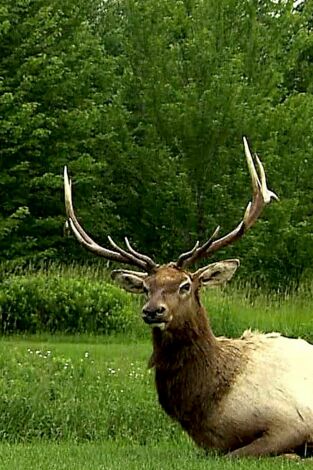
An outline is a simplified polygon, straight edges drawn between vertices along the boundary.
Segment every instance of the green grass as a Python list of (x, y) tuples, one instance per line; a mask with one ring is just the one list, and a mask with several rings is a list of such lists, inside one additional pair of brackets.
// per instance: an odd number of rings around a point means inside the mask
[(35, 439), (57, 440), (68, 439), (76, 441), (83, 441), (124, 438), (130, 442), (140, 443), (156, 442), (161, 435), (163, 440), (172, 439), (173, 433), (179, 435), (177, 428), (164, 416), (157, 403), (151, 371), (147, 369), (146, 363), (149, 356), (150, 345), (146, 343), (134, 344), (105, 344), (46, 342), (13, 339), (0, 341), (0, 440), (12, 442), (26, 442)]
[(260, 290), (260, 291), (253, 290), (248, 287), (241, 289), (232, 288), (230, 285), (227, 289), (212, 289), (204, 293), (203, 297), (203, 301), (207, 309), (215, 335), (223, 335), (233, 337), (240, 336), (244, 330), (250, 328), (259, 330), (264, 332), (273, 331), (277, 331), (287, 336), (294, 337), (302, 337), (313, 342), (313, 318), (312, 289), (308, 287), (293, 294), (283, 293), (276, 293), (266, 294)]
[(294, 462), (283, 458), (261, 459), (244, 459), (233, 461), (226, 458), (206, 455), (189, 444), (182, 446), (174, 443), (146, 446), (121, 442), (105, 442), (96, 444), (92, 443), (83, 444), (67, 443), (56, 444), (46, 443), (8, 445), (4, 444), (0, 445), (0, 469), (5, 470), (118, 470), (124, 469), (129, 470), (179, 470), (183, 469), (194, 470), (206, 470), (210, 468), (217, 470), (250, 470), (258, 469), (262, 470), (297, 469), (307, 466), (309, 462)]
[(293, 462), (280, 458), (230, 461), (224, 457), (208, 455), (196, 448), (186, 434), (166, 417), (158, 405), (152, 375), (145, 365), (151, 350), (151, 344), (144, 341), (126, 344), (107, 342), (105, 338), (98, 337), (96, 343), (84, 342), (63, 342), (61, 337), (52, 337), (47, 341), (35, 337), (26, 339), (16, 338), (0, 340), (0, 391), (1, 395), (0, 410), (0, 468), (9, 470), (90, 469), (153, 469), (170, 470), (186, 468), (190, 470), (211, 468), (220, 469), (291, 469), (303, 466), (302, 462)]

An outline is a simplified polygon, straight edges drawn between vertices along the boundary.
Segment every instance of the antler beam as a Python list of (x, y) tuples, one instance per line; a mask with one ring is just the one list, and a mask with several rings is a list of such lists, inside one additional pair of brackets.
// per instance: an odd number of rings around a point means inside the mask
[(244, 136), (243, 140), (245, 153), (249, 171), (251, 177), (253, 193), (252, 202), (248, 202), (243, 219), (236, 228), (222, 238), (216, 239), (220, 227), (217, 228), (210, 239), (200, 247), (198, 242), (191, 251), (181, 255), (176, 263), (177, 267), (185, 267), (195, 262), (199, 259), (207, 257), (242, 237), (245, 232), (256, 222), (264, 207), (266, 205), (273, 199), (278, 200), (278, 196), (273, 192), (267, 188), (266, 175), (262, 163), (256, 154), (255, 157), (259, 172), (259, 176), (256, 170), (253, 160), (246, 138)]
[(127, 238), (125, 238), (126, 245), (129, 251), (127, 251), (120, 247), (109, 237), (109, 241), (114, 250), (105, 248), (96, 243), (84, 230), (79, 223), (74, 212), (72, 200), (72, 196), (71, 181), (68, 176), (66, 165), (64, 168), (64, 180), (65, 202), (65, 207), (69, 225), (77, 240), (88, 250), (109, 260), (130, 265), (136, 266), (148, 273), (153, 271), (158, 266), (151, 258), (136, 251), (131, 247)]

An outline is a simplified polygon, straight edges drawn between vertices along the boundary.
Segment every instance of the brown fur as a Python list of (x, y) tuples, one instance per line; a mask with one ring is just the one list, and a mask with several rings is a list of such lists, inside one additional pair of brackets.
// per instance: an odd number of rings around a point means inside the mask
[(160, 404), (166, 413), (181, 424), (199, 446), (208, 448), (216, 446), (216, 436), (214, 430), (210, 428), (210, 420), (217, 405), (230, 388), (234, 378), (238, 373), (245, 360), (242, 349), (230, 341), (218, 341), (214, 336), (210, 327), (205, 310), (199, 305), (196, 322), (185, 322), (180, 329), (173, 332), (167, 330), (163, 332), (155, 328), (153, 332), (153, 353), (148, 365), (155, 368), (155, 380)]
[(179, 422), (198, 445), (208, 448), (216, 446), (218, 436), (210, 425), (217, 405), (227, 393), (245, 361), (243, 350), (237, 343), (227, 339), (219, 340), (215, 337), (211, 329), (205, 309), (201, 306), (199, 296), (199, 281), (194, 279), (192, 296), (185, 302), (179, 301), (178, 307), (174, 304), (177, 300), (177, 291), (179, 284), (188, 278), (189, 274), (174, 267), (164, 266), (146, 282), (151, 293), (149, 304), (154, 304), (164, 301), (174, 315), (172, 320), (164, 332), (154, 327), (153, 332), (153, 353), (148, 365), (155, 368), (155, 380), (160, 404), (167, 414)]

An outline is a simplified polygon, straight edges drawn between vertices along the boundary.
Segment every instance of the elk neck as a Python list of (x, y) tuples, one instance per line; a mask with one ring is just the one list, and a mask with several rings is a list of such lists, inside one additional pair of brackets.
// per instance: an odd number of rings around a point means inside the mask
[(158, 329), (153, 329), (153, 352), (149, 365), (155, 368), (155, 378), (160, 404), (171, 417), (179, 421), (186, 430), (192, 434), (195, 423), (203, 422), (204, 415), (208, 416), (215, 406), (228, 391), (242, 364), (242, 352), (232, 340), (218, 340), (213, 333), (205, 310), (199, 303), (197, 315), (193, 315), (193, 321), (186, 321), (183, 328), (172, 331), (170, 329), (162, 331)]
[(206, 373), (223, 375), (223, 371), (230, 371), (234, 362), (234, 352), (231, 346), (231, 340), (222, 342), (216, 338), (211, 328), (207, 314), (203, 306), (199, 306), (197, 316), (185, 321), (183, 327), (172, 330), (170, 329), (163, 331), (157, 328), (153, 328), (153, 354), (151, 359), (150, 366), (162, 370), (177, 370), (185, 368), (190, 364), (192, 369), (197, 365), (202, 367)]
[(169, 328), (163, 331), (155, 327), (152, 332), (153, 340), (153, 362), (152, 366), (162, 369), (178, 369), (185, 366), (189, 361), (193, 361), (198, 357), (203, 357), (207, 361), (215, 356), (218, 348), (217, 340), (214, 335), (209, 323), (204, 307), (200, 306), (196, 315), (190, 315), (179, 327)]

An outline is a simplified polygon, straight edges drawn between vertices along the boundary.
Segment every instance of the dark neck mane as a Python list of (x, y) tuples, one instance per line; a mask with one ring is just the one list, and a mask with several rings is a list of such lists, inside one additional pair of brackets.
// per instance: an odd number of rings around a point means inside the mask
[(188, 321), (179, 329), (162, 331), (155, 328), (153, 332), (153, 352), (149, 365), (155, 368), (155, 378), (160, 404), (171, 417), (179, 421), (186, 430), (197, 440), (196, 435), (200, 431), (193, 427), (205, 421), (204, 416), (208, 416), (230, 387), (240, 367), (242, 359), (240, 350), (232, 340), (219, 341), (213, 334), (204, 308), (199, 305), (199, 311), (195, 317), (197, 322)]
[(198, 359), (205, 359), (205, 362), (215, 361), (215, 357), (218, 350), (218, 342), (212, 331), (205, 311), (203, 307), (199, 305), (199, 311), (196, 316), (196, 321), (191, 318), (178, 328), (162, 331), (157, 328), (153, 328), (153, 345), (154, 349), (151, 361), (150, 366), (162, 369), (178, 369), (185, 366), (187, 362), (194, 361), (198, 362)]

